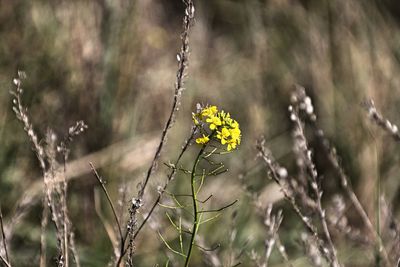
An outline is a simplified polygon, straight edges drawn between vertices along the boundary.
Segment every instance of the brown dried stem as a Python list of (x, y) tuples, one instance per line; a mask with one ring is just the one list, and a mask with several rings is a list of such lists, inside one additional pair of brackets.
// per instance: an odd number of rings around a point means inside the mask
[(138, 194), (138, 199), (142, 199), (147, 185), (149, 180), (151, 176), (155, 170), (162, 151), (163, 147), (166, 142), (168, 133), (170, 129), (173, 125), (175, 121), (176, 114), (179, 109), (182, 93), (184, 89), (184, 78), (186, 77), (187, 73), (189, 58), (189, 33), (194, 20), (194, 4), (192, 0), (183, 0), (186, 6), (185, 10), (185, 14), (183, 20), (183, 31), (181, 37), (181, 48), (180, 52), (177, 56), (178, 60), (178, 70), (176, 76), (175, 89), (172, 107), (170, 114), (162, 133), (160, 142), (158, 146), (152, 162), (150, 167), (147, 172), (146, 176)]
[[(388, 256), (381, 239), (379, 235), (376, 231), (371, 221), (353, 189), (350, 183), (350, 180), (340, 163), (340, 159), (336, 152), (336, 150), (325, 136), (324, 132), (318, 125), (316, 121), (316, 115), (313, 108), (308, 110), (312, 112), (307, 112), (307, 103), (312, 106), (311, 101), (304, 88), (300, 86), (296, 86), (296, 90), (293, 95), (293, 97), (299, 105), (303, 104), (305, 106), (302, 110), (304, 114), (308, 119), (313, 129), (314, 134), (325, 150), (325, 154), (339, 177), (341, 184), (352, 204), (361, 218), (364, 224), (379, 246), (379, 251), (387, 264), (388, 262)], [(371, 119), (373, 121), (382, 128), (390, 133), (396, 141), (400, 141), (400, 136), (397, 132), (397, 126), (393, 124), (382, 116), (376, 109), (373, 101), (371, 100), (364, 103), (365, 108), (366, 108)]]
[(171, 171), (167, 177), (167, 179), (160, 191), (150, 210), (138, 228), (133, 236), (134, 240), (136, 238), (144, 226), (145, 225), (160, 202), (162, 197), (168, 186), (169, 182), (173, 180), (175, 176), (177, 171), (177, 167), (183, 155), (192, 142), (195, 132), (196, 128), (194, 126), (192, 129), (189, 137), (185, 142), (180, 153), (174, 163)]
[(301, 220), (307, 230), (315, 239), (317, 243), (318, 248), (322, 255), (329, 261), (331, 257), (326, 247), (325, 243), (319, 236), (317, 228), (313, 223), (310, 218), (303, 214), (295, 199), (291, 190), (287, 186), (284, 180), (288, 178), (281, 173), (287, 173), (282, 171), (284, 168), (279, 165), (275, 160), (269, 151), (264, 146), (265, 141), (266, 140), (262, 139), (257, 142), (257, 149), (261, 158), (267, 166), (268, 173), (271, 178), (279, 185), (283, 194), (285, 198), (290, 204), (295, 212)]
[(98, 173), (93, 164), (93, 163), (90, 162), (89, 164), (95, 177), (99, 183), (104, 193), (111, 208), (115, 221), (117, 225), (117, 229), (119, 234), (120, 241), (120, 255), (123, 255), (123, 252), (125, 244), (126, 237), (124, 236), (122, 232), (122, 228), (117, 215), (116, 210), (114, 206), (110, 196), (103, 180)]
[(299, 106), (290, 106), (289, 109), (290, 113), (290, 117), (294, 124), (294, 134), (295, 142), (298, 143), (298, 148), (302, 155), (301, 156), (311, 178), (311, 187), (314, 192), (315, 196), (316, 207), (322, 227), (323, 232), (327, 241), (329, 250), (329, 262), (332, 267), (336, 267), (340, 266), (340, 264), (337, 257), (337, 253), (330, 234), (327, 223), (324, 209), (322, 206), (322, 195), (323, 193), (320, 187), (320, 180), (314, 163), (312, 159), (312, 153), (308, 146), (308, 143), (304, 131), (304, 125), (299, 116)]
[(3, 215), (2, 214), (1, 205), (0, 207), (0, 228), (2, 239), (3, 247), (5, 255), (5, 263), (8, 263), (8, 265), (10, 261), (7, 247), (7, 243), (5, 234), (4, 229)]

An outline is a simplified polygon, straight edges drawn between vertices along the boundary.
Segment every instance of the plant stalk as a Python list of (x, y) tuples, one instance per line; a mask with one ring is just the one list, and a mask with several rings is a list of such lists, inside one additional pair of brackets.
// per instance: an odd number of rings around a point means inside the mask
[(204, 144), (200, 150), (197, 156), (194, 164), (193, 167), (191, 175), (191, 189), (192, 193), (193, 209), (194, 220), (193, 221), (193, 227), (191, 235), (191, 238), (186, 258), (185, 265), (183, 266), (188, 267), (189, 265), (190, 259), (192, 251), (195, 241), (195, 237), (199, 226), (198, 217), (197, 195), (195, 185), (195, 175), (198, 164), (200, 161), (201, 157), (203, 154), (207, 145), (208, 144)]

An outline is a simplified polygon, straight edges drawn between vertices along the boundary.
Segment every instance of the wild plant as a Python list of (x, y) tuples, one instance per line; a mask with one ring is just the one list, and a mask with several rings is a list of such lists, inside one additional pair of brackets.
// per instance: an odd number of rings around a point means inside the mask
[[(42, 171), (44, 185), (43, 200), (43, 209), (41, 226), (42, 228), (40, 254), (40, 266), (46, 266), (46, 234), (48, 222), (48, 216), (50, 215), (52, 221), (56, 232), (58, 251), (57, 262), (57, 266), (69, 266), (72, 258), (76, 265), (80, 267), (79, 258), (76, 249), (72, 224), (68, 216), (67, 197), (68, 189), (66, 177), (66, 163), (70, 152), (69, 147), (74, 138), (82, 133), (87, 129), (87, 125), (83, 121), (79, 121), (74, 125), (70, 127), (62, 140), (58, 143), (56, 134), (49, 127), (44, 138), (40, 138), (37, 134), (31, 121), (28, 114), (28, 110), (23, 104), (22, 99), (23, 91), (22, 84), (27, 75), (23, 72), (18, 70), (18, 77), (14, 79), (15, 90), (10, 91), (13, 96), (13, 109), (18, 120), (20, 120), (28, 137), (33, 145), (33, 150), (35, 153)], [(8, 266), (12, 265), (7, 259)], [(57, 159), (61, 156), (61, 161)]]
[[(265, 163), (270, 177), (279, 185), (282, 193), (302, 222), (308, 232), (301, 235), (301, 240), (306, 248), (304, 252), (314, 266), (323, 266), (324, 259), (332, 266), (344, 266), (339, 260), (336, 246), (333, 241), (332, 231), (336, 231), (344, 235), (354, 242), (375, 248), (375, 258), (376, 266), (388, 266), (397, 261), (398, 257), (389, 256), (384, 245), (379, 225), (379, 216), (377, 222), (378, 226), (375, 228), (353, 189), (346, 173), (341, 165), (341, 161), (334, 147), (325, 136), (324, 131), (317, 125), (317, 119), (311, 99), (306, 93), (304, 88), (296, 85), (291, 97), (291, 104), (289, 108), (289, 117), (293, 124), (293, 150), (296, 157), (298, 172), (297, 177), (291, 177), (286, 168), (280, 165), (265, 146), (265, 140), (261, 139), (257, 145), (259, 155)], [(349, 224), (344, 211), (346, 205), (343, 198), (339, 195), (334, 195), (331, 207), (324, 208), (322, 200), (323, 193), (322, 188), (322, 178), (318, 173), (314, 162), (312, 150), (309, 146), (305, 131), (306, 123), (311, 127), (312, 133), (323, 149), (326, 157), (331, 164), (349, 201), (348, 205), (352, 205), (368, 231), (368, 235), (360, 236), (360, 230), (356, 229)], [(397, 126), (392, 123), (378, 112), (373, 101), (366, 101), (364, 105), (371, 120), (386, 131), (397, 141), (399, 140)], [(378, 214), (382, 205), (380, 200), (378, 204)], [(399, 242), (392, 241), (391, 252), (394, 245)], [(392, 220), (392, 225), (398, 225)]]
[[(182, 209), (185, 211), (189, 207), (193, 210), (189, 213), (193, 219), (192, 227), (189, 231), (190, 240), (185, 251), (183, 244), (182, 218), (180, 216), (178, 223), (173, 221), (169, 215), (167, 215), (169, 220), (178, 233), (180, 250), (173, 249), (160, 233), (161, 238), (169, 249), (176, 254), (185, 259), (184, 267), (189, 266), (194, 247), (196, 246), (196, 236), (201, 225), (211, 221), (219, 217), (221, 213), (220, 212), (233, 205), (238, 201), (236, 200), (229, 204), (215, 209), (207, 209), (203, 207), (213, 196), (209, 195), (203, 200), (198, 199), (202, 188), (208, 177), (215, 176), (226, 172), (227, 170), (222, 162), (218, 162), (212, 157), (229, 153), (238, 147), (241, 141), (241, 131), (239, 127), (239, 123), (223, 110), (219, 111), (216, 106), (202, 106), (198, 103), (196, 112), (192, 116), (196, 128), (195, 132), (198, 136), (195, 141), (200, 147), (191, 169), (188, 170), (178, 166), (170, 165), (171, 168), (177, 168), (182, 172), (190, 175), (190, 194), (170, 194), (176, 206), (163, 206), (172, 209)], [(182, 204), (180, 200), (181, 197), (190, 197), (193, 203), (189, 206)], [(208, 164), (209, 168), (204, 167), (199, 172), (199, 166), (204, 163)], [(212, 214), (212, 216), (207, 218), (205, 214)]]

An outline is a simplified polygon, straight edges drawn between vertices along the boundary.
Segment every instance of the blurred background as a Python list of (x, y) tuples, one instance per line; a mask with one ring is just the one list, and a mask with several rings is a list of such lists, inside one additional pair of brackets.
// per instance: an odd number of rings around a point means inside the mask
[[(400, 4), (394, 0), (298, 0), (205, 0), (196, 2), (195, 23), (190, 36), (190, 64), (181, 106), (158, 168), (149, 188), (149, 202), (157, 193), (157, 186), (163, 183), (168, 172), (163, 162), (174, 161), (191, 127), (191, 114), (197, 103), (216, 105), (231, 113), (241, 125), (243, 137), (239, 150), (222, 158), (230, 171), (207, 181), (206, 192), (215, 195), (209, 205), (217, 207), (236, 199), (240, 202), (200, 231), (207, 247), (222, 244), (217, 253), (223, 266), (232, 266), (239, 262), (244, 266), (255, 266), (250, 259), (251, 251), (263, 254), (265, 235), (262, 218), (253, 207), (251, 195), (256, 194), (265, 206), (270, 203), (285, 210), (280, 233), (294, 266), (310, 266), (299, 240), (303, 228), (268, 177), (264, 165), (256, 159), (255, 141), (263, 134), (276, 158), (295, 176), (296, 168), (292, 152), (291, 127), (287, 110), (294, 83), (305, 86), (314, 103), (319, 124), (336, 147), (356, 192), (374, 223), (376, 216), (376, 187), (379, 182), (388, 211), (399, 217), (399, 147), (386, 135), (370, 123), (360, 104), (365, 98), (373, 98), (378, 108), (394, 122), (400, 122)], [(88, 161), (93, 161), (105, 179), (112, 198), (117, 202), (123, 187), (128, 199), (121, 207), (127, 210), (130, 198), (137, 195), (137, 185), (143, 178), (153, 156), (172, 103), (184, 8), (182, 1), (135, 0), (45, 1), (0, 0), (0, 202), (6, 224), (12, 222), (14, 229), (9, 241), (14, 266), (37, 266), (40, 240), (41, 200), (41, 172), (30, 143), (19, 121), (14, 116), (9, 92), (18, 69), (26, 72), (23, 101), (27, 107), (37, 133), (43, 137), (49, 126), (61, 139), (76, 120), (84, 120), (90, 128), (72, 144), (68, 174), (70, 178), (68, 203), (82, 266), (105, 266), (112, 255), (112, 246), (95, 206), (95, 196), (99, 186), (90, 171)], [(165, 265), (170, 253), (157, 235), (157, 226), (172, 244), (177, 245), (177, 235), (166, 221), (166, 209), (159, 207), (154, 219), (137, 241), (136, 266)], [(339, 236), (334, 240), (347, 266), (366, 266), (373, 261), (373, 252)], [(324, 202), (328, 206), (334, 195), (341, 194), (340, 183), (319, 148), (315, 145), (317, 167), (324, 180)], [(27, 193), (34, 195), (25, 217), (11, 222), (17, 204)], [(170, 191), (189, 188), (188, 177), (181, 172), (169, 187)], [(110, 224), (113, 220), (104, 196), (100, 193), (101, 211)], [(189, 168), (198, 148), (191, 147), (182, 165)], [(50, 255), (55, 255), (56, 245), (53, 231), (49, 230), (48, 238)], [(204, 266), (201, 252), (195, 252), (192, 266)], [(279, 254), (274, 252), (271, 260), (272, 266), (282, 266)], [(363, 226), (355, 214), (349, 218), (356, 228)], [(239, 252), (244, 248), (241, 258), (234, 259)], [(54, 258), (49, 257), (50, 266), (54, 265)]]

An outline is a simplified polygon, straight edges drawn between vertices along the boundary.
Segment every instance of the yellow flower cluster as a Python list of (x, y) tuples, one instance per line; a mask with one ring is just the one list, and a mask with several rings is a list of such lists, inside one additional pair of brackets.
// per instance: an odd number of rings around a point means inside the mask
[(220, 112), (216, 106), (208, 106), (200, 109), (197, 113), (193, 113), (192, 115), (195, 125), (200, 125), (202, 130), (202, 137), (196, 138), (196, 143), (204, 145), (208, 143), (213, 138), (219, 142), (223, 145), (227, 145), (226, 151), (230, 151), (240, 145), (241, 139), (241, 131), (239, 127), (239, 123), (235, 120), (231, 118), (229, 113), (224, 112), (222, 109)]

